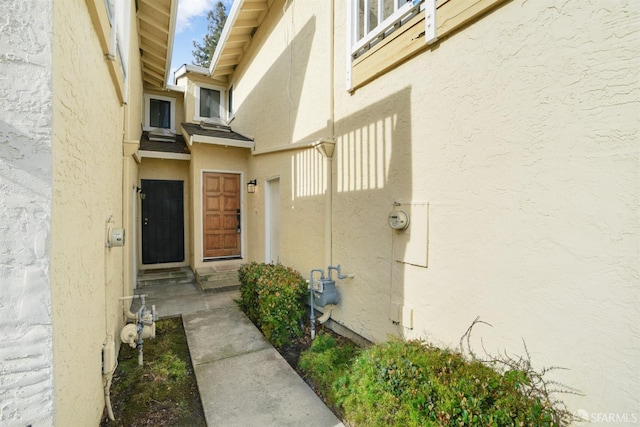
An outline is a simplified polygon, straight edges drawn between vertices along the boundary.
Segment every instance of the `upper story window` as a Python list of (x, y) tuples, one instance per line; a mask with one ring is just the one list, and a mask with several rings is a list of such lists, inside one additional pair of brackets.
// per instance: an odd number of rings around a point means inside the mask
[(145, 94), (145, 119), (144, 130), (150, 130), (158, 128), (167, 129), (175, 132), (175, 98), (168, 97), (150, 94)]
[(224, 119), (224, 99), (225, 93), (222, 88), (198, 83), (195, 90), (195, 120), (200, 121), (213, 118)]
[(233, 104), (233, 86), (230, 86), (228, 90), (227, 103), (227, 117), (227, 121), (229, 121), (234, 117)]
[[(130, 0), (105, 0), (105, 5), (111, 28), (110, 30), (109, 51), (110, 56), (117, 60), (120, 66), (125, 82), (127, 81), (130, 29), (130, 9), (131, 7)], [(127, 96), (126, 83), (125, 85), (125, 99)]]
[[(425, 46), (436, 42), (436, 0), (347, 0), (347, 51), (346, 86), (348, 91), (352, 91), (387, 72)], [(455, 2), (444, 2), (444, 4), (453, 3), (458, 5), (466, 1), (474, 4), (479, 0), (459, 0)]]
[(350, 21), (351, 45), (351, 54), (355, 57), (362, 53), (399, 27), (418, 9), (422, 0), (351, 0), (350, 5), (351, 23)]

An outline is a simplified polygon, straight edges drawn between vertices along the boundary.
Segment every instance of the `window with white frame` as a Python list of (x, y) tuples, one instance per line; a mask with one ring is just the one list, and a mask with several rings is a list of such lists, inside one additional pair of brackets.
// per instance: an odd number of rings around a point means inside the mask
[(128, 71), (129, 39), (130, 35), (130, 9), (131, 7), (130, 0), (105, 0), (105, 5), (111, 27), (109, 52), (112, 57), (119, 62), (125, 82), (125, 99), (128, 95), (127, 86), (126, 84)]
[(194, 120), (199, 121), (215, 118), (220, 119), (224, 119), (224, 102), (225, 92), (223, 88), (204, 84), (198, 83), (195, 90), (195, 115)]
[(350, 53), (354, 58), (363, 53), (378, 42), (398, 28), (414, 14), (418, 12), (420, 4), (423, 0), (350, 0), (349, 5), (349, 9), (350, 20), (349, 24), (350, 30)]
[(157, 128), (168, 129), (175, 132), (175, 107), (176, 99), (174, 98), (150, 94), (144, 94), (145, 104), (145, 119), (144, 130), (152, 130)]
[(234, 117), (233, 104), (233, 86), (230, 86), (228, 90), (227, 101), (227, 120), (229, 121)]

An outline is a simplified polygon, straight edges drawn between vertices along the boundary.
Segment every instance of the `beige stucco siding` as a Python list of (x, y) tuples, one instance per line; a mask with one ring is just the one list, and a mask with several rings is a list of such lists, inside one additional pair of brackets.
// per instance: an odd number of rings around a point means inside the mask
[(329, 74), (329, 41), (326, 37), (331, 20), (328, 5), (318, 2), (297, 3), (289, 2), (284, 8), (284, 2), (279, 0), (274, 2), (267, 16), (254, 36), (256, 40), (245, 54), (234, 75), (234, 99), (236, 115), (233, 125), (238, 132), (255, 137), (256, 143), (263, 149), (303, 141), (308, 141), (327, 136), (329, 113), (330, 86), (327, 78)]
[[(427, 337), (445, 345), (455, 345), (477, 315), (494, 326), (475, 331), (488, 350), (524, 354), (521, 339), (525, 340), (536, 366), (560, 365), (570, 369), (552, 376), (584, 392), (586, 397), (563, 396), (573, 410), (581, 408), (588, 412), (631, 413), (637, 410), (639, 390), (637, 307), (639, 300), (639, 164), (638, 151), (640, 63), (635, 53), (640, 45), (639, 4), (623, 0), (605, 11), (598, 2), (568, 1), (561, 10), (549, 4), (513, 1), (350, 95), (341, 79), (336, 80), (336, 116), (337, 156), (334, 160), (333, 260), (357, 275), (342, 287), (341, 311), (333, 316), (354, 330), (376, 340), (385, 340), (397, 308), (413, 313), (413, 329), (398, 327), (397, 332), (409, 337)], [(409, 247), (408, 240), (425, 237), (414, 230), (427, 224), (428, 268), (395, 261), (399, 246)], [(404, 204), (400, 208), (418, 210), (407, 233), (391, 231), (384, 223), (396, 200)], [(344, 22), (337, 21), (337, 46), (344, 46)], [(336, 55), (336, 75), (345, 67), (344, 56)], [(428, 202), (426, 214), (416, 207)]]
[[(640, 3), (620, 0), (605, 10), (598, 1), (570, 0), (559, 9), (553, 0), (507, 2), (350, 94), (346, 85), (346, 1), (335, 1), (335, 27), (331, 29), (326, 2), (274, 3), (232, 78), (236, 103), (235, 130), (255, 137), (256, 150), (249, 159), (248, 173), (262, 184), (269, 178), (280, 177), (281, 198), (280, 260), (307, 275), (309, 268), (338, 264), (355, 278), (338, 282), (340, 302), (331, 317), (366, 338), (382, 342), (391, 333), (411, 338), (424, 337), (442, 345), (454, 347), (477, 315), (494, 326), (475, 330), (474, 350), (480, 350), (480, 336), (487, 350), (523, 354), (523, 338), (536, 366), (562, 366), (570, 369), (550, 375), (586, 394), (561, 396), (572, 410), (583, 409), (589, 413), (635, 413), (639, 405), (640, 333), (638, 326), (640, 235), (639, 87)], [(251, 260), (263, 261), (265, 248), (265, 188), (259, 185), (257, 193), (247, 197)], [(334, 136), (336, 144), (330, 175), (325, 175), (320, 154), (301, 143)], [(393, 232), (386, 223), (389, 212), (400, 209), (410, 213), (410, 228)], [(331, 84), (330, 59), (322, 47), (334, 45), (333, 92), (326, 90)], [(335, 133), (330, 132), (330, 106), (334, 105)], [(276, 151), (297, 142), (296, 150)]]
[(252, 175), (248, 178), (258, 177), (258, 188), (255, 194), (247, 194), (250, 241), (250, 259), (260, 261), (272, 261), (265, 259), (265, 215), (267, 192), (266, 180), (279, 178), (280, 199), (269, 201), (280, 205), (279, 236), (279, 261), (300, 271), (308, 272), (313, 268), (323, 267), (325, 263), (325, 193), (328, 183), (326, 164), (321, 155), (313, 148), (262, 155), (252, 159)]
[[(321, 138), (330, 138), (330, 83), (328, 79), (330, 67), (329, 54), (330, 41), (327, 35), (331, 20), (330, 8), (321, 2), (296, 3), (275, 1), (254, 37), (255, 43), (251, 44), (233, 76), (235, 118), (232, 123), (233, 128), (240, 133), (254, 137), (256, 146), (255, 152), (286, 149), (268, 154), (250, 156), (250, 179), (257, 179), (259, 185), (255, 194), (247, 195), (248, 255), (250, 260), (266, 261), (265, 210), (267, 203), (267, 189), (266, 180), (278, 178), (280, 194), (280, 226), (278, 260), (303, 272), (326, 264), (328, 217), (326, 210), (330, 177), (325, 159), (309, 145)], [(289, 151), (285, 150), (293, 144), (299, 148)]]
[[(118, 298), (131, 290), (124, 288), (123, 258), (127, 249), (119, 247), (109, 249), (105, 246), (109, 228), (130, 225), (128, 214), (123, 218), (123, 197), (129, 197), (130, 193), (123, 194), (136, 168), (130, 164), (123, 182), (123, 135), (128, 132), (130, 138), (137, 138), (135, 129), (127, 131), (124, 122), (125, 112), (109, 74), (109, 65), (103, 54), (85, 2), (55, 2), (54, 7), (54, 66), (53, 145), (54, 149), (51, 283), (53, 307), (53, 330), (56, 418), (55, 425), (94, 425), (99, 422), (104, 406), (101, 370), (101, 350), (107, 336), (117, 337), (122, 323), (122, 305)], [(132, 106), (141, 105), (139, 85), (131, 84), (129, 98)], [(134, 69), (140, 64), (132, 60), (132, 77), (141, 74)], [(134, 111), (128, 121), (139, 122), (139, 115)], [(133, 30), (131, 37), (135, 44), (136, 36)]]

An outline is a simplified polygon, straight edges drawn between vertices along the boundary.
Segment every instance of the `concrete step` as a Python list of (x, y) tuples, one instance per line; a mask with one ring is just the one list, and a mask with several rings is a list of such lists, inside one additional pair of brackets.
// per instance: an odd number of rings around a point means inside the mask
[(179, 268), (145, 270), (141, 270), (138, 275), (137, 280), (138, 287), (143, 287), (155, 285), (180, 284), (194, 283), (196, 277), (190, 267), (181, 267)]
[(237, 272), (237, 267), (230, 268), (228, 267), (219, 270), (213, 267), (204, 267), (196, 270), (196, 282), (202, 292), (225, 292), (239, 289), (240, 285)]

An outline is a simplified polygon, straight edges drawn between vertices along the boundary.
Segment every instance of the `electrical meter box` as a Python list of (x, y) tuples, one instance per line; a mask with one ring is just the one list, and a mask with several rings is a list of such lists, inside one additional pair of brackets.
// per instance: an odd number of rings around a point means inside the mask
[(337, 304), (338, 300), (338, 295), (336, 285), (334, 280), (325, 279), (321, 279), (313, 284), (314, 292), (313, 290), (314, 298), (314, 305), (321, 307), (323, 307), (328, 304)]

